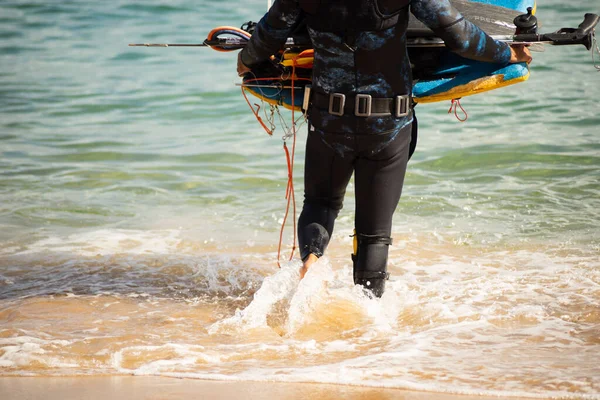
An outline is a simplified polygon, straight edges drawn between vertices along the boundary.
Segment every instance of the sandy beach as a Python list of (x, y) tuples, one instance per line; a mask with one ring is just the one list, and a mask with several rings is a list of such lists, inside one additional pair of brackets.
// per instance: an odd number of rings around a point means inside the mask
[[(398, 389), (391, 389), (341, 385), (265, 382), (229, 382), (157, 377), (105, 376), (93, 377), (0, 377), (0, 397), (5, 400), (14, 400), (43, 399), (47, 400), (96, 399), (124, 400), (129, 399), (181, 399), (185, 398), (206, 399), (283, 399), (290, 400), (303, 399), (354, 399), (358, 400), (379, 399), (414, 400), (498, 400), (498, 397), (442, 394), (436, 393), (407, 391)], [(520, 400), (520, 398), (511, 397), (512, 400)]]

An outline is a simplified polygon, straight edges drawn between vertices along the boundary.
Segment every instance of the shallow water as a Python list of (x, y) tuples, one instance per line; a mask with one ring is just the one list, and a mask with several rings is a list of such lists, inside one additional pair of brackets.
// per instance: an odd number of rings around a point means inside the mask
[[(328, 253), (302, 281), (298, 280), (299, 259), (284, 261), (292, 249), (292, 223), (286, 228), (281, 270), (276, 265), (279, 230), (285, 211), (286, 168), (280, 129), (270, 138), (259, 127), (236, 87), (235, 56), (204, 49), (129, 48), (129, 42), (201, 42), (211, 28), (256, 20), (264, 10), (263, 1), (247, 1), (232, 11), (230, 5), (184, 1), (94, 4), (78, 1), (51, 5), (41, 2), (2, 2), (0, 15), (0, 375), (85, 375), (118, 374), (159, 375), (214, 379), (337, 383), (504, 396), (600, 398), (600, 229), (600, 107), (597, 102), (600, 77), (583, 47), (549, 47), (534, 56), (531, 78), (526, 83), (461, 100), (470, 118), (463, 125), (447, 114), (449, 103), (418, 106), (421, 131), (418, 149), (410, 163), (404, 193), (396, 214), (390, 258), (391, 279), (382, 300), (371, 300), (352, 284), (350, 265), (353, 199), (351, 185)], [(537, 4), (543, 32), (580, 24), (585, 12), (600, 12), (594, 0), (572, 4), (553, 0)], [(297, 203), (301, 204), (304, 131), (299, 134), (295, 179)]]

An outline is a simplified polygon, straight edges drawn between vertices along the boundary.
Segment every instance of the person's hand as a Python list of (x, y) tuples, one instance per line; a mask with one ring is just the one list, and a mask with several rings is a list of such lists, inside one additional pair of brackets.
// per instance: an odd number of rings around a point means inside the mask
[(250, 72), (250, 68), (243, 64), (241, 57), (241, 50), (238, 54), (237, 69), (238, 76), (242, 76), (249, 72)]
[(518, 45), (513, 45), (510, 47), (511, 53), (510, 63), (514, 63), (525, 62), (528, 64), (532, 61), (532, 57), (529, 50), (525, 45), (520, 44)]

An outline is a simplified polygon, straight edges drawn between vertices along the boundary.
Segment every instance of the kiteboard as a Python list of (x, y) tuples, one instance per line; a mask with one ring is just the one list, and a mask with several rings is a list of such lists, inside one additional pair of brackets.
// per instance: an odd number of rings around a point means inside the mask
[[(408, 49), (413, 75), (413, 98), (416, 103), (428, 103), (456, 99), (492, 90), (525, 81), (530, 75), (527, 63), (509, 64), (496, 64), (471, 60), (461, 57), (442, 46), (435, 46), (429, 41), (434, 33), (412, 16), (407, 29)], [(286, 108), (300, 110), (304, 102), (304, 88), (310, 81), (313, 54), (311, 49), (302, 51), (301, 46), (297, 52), (292, 49), (283, 54), (280, 64), (289, 70), (294, 65), (294, 74), (287, 79), (281, 80), (275, 71), (259, 69), (244, 77), (244, 85), (247, 91), (268, 103), (282, 106)], [(526, 13), (529, 7), (535, 14), (536, 0), (455, 0), (451, 3), (469, 20), (491, 35), (507, 35), (514, 34), (516, 28), (513, 22), (516, 17)], [(269, 79), (269, 76), (277, 76), (277, 79)]]
[[(530, 74), (527, 63), (499, 64), (476, 61), (463, 58), (447, 49), (441, 39), (435, 37), (434, 33), (412, 16), (409, 22), (407, 33), (407, 46), (413, 74), (413, 100), (417, 103), (426, 103), (458, 99), (526, 81)], [(556, 32), (545, 34), (537, 34), (536, 0), (451, 0), (452, 4), (468, 19), (494, 38), (511, 44), (522, 43), (534, 46), (542, 44), (561, 45), (584, 45), (589, 51), (595, 44), (594, 28), (600, 20), (599, 15), (587, 13), (582, 23), (576, 28), (562, 28)], [(306, 30), (293, 33), (282, 50), (262, 65), (252, 68), (251, 72), (244, 76), (242, 84), (243, 92), (247, 92), (272, 105), (294, 110), (305, 110), (309, 100), (306, 89), (311, 83), (314, 53)], [(242, 49), (249, 41), (255, 24), (249, 21), (240, 28), (222, 27), (213, 29), (202, 44), (130, 44), (130, 46), (162, 47), (193, 46), (209, 47), (219, 51), (236, 51)], [(596, 51), (600, 53), (596, 44)]]

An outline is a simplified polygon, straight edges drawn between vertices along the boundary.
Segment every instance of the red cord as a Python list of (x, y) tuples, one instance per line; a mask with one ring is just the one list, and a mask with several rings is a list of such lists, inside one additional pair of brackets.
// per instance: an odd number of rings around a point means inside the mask
[[(297, 61), (298, 55), (292, 60), (291, 89), (292, 134), (293, 138), (291, 155), (285, 140), (283, 145), (288, 171), (288, 179), (285, 197), (287, 201), (285, 214), (281, 226), (277, 257), (277, 264), (280, 269), (281, 267), (280, 263), (281, 249), (283, 242), (283, 234), (289, 213), (291, 204), (293, 211), (293, 245), (289, 260), (292, 260), (296, 249), (297, 237), (297, 212), (295, 198), (295, 193), (293, 179), (293, 174), (296, 144), (295, 106), (295, 85), (297, 80), (309, 80), (305, 78), (297, 78), (296, 73)], [(241, 87), (243, 96), (258, 121), (265, 131), (271, 136), (273, 132), (265, 124), (259, 114), (260, 109), (260, 105), (256, 104), (252, 106), (245, 92), (245, 85)], [(253, 78), (245, 81), (245, 84), (259, 81), (276, 80), (282, 78)]]
[(292, 87), (291, 91), (292, 101), (292, 119), (293, 139), (292, 152), (291, 163), (291, 167), (289, 170), (289, 180), (290, 184), (291, 194), (293, 205), (293, 230), (294, 234), (293, 239), (293, 245), (289, 260), (290, 262), (293, 258), (294, 252), (296, 248), (297, 234), (297, 223), (296, 212), (295, 193), (293, 183), (293, 174), (295, 158), (296, 142), (296, 128), (294, 115), (295, 107), (295, 85), (296, 75), (297, 57), (293, 60), (292, 75)]
[[(452, 99), (451, 105), (449, 110), (448, 111), (449, 114), (453, 112), (454, 112), (455, 117), (461, 122), (465, 122), (468, 118), (468, 117), (467, 113), (463, 107), (460, 102), (460, 98), (456, 99)], [(464, 115), (464, 119), (461, 119), (458, 114), (458, 108), (462, 109), (461, 110)]]
[(264, 129), (271, 136), (273, 132), (266, 125), (263, 121), (259, 114), (258, 114), (260, 110), (260, 106), (259, 104), (255, 104), (256, 108), (256, 111), (254, 108), (251, 104), (245, 92), (244, 87), (242, 85), (241, 89), (243, 96), (250, 108), (257, 120)]
[(283, 220), (280, 230), (280, 235), (278, 247), (277, 264), (280, 269), (281, 267), (279, 260), (281, 254), (281, 250), (283, 239), (283, 234), (286, 221), (289, 214), (290, 204), (292, 201), (294, 204), (293, 208), (294, 226), (294, 244), (291, 255), (289, 260), (292, 260), (295, 248), (296, 238), (296, 216), (295, 197), (293, 185), (293, 170), (292, 163), (289, 151), (287, 146), (285, 142), (284, 142), (283, 146), (286, 157), (287, 164), (288, 168), (288, 183), (286, 189), (286, 196), (287, 202), (286, 209)]
[(278, 267), (282, 268), (279, 261), (281, 252), (281, 248), (283, 240), (283, 231), (289, 214), (290, 204), (293, 203), (293, 236), (293, 245), (289, 260), (290, 262), (292, 260), (296, 248), (297, 236), (296, 208), (295, 195), (293, 180), (293, 176), (294, 160), (296, 144), (296, 131), (294, 110), (295, 96), (295, 70), (297, 57), (293, 59), (291, 83), (291, 101), (292, 123), (292, 132), (293, 140), (291, 157), (285, 141), (283, 145), (288, 169), (288, 181), (286, 189), (286, 196), (287, 202), (286, 209), (280, 231), (280, 238), (278, 247), (277, 262)]

